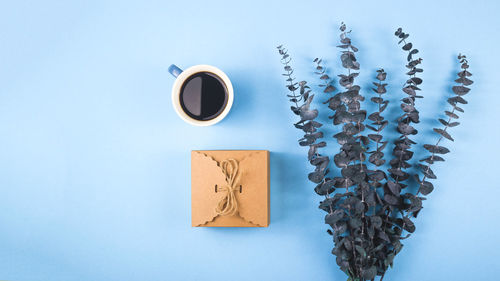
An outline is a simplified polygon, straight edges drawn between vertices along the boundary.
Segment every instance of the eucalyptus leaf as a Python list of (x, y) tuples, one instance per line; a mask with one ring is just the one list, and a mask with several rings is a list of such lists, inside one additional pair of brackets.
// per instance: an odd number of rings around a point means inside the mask
[(413, 222), (408, 218), (407, 217), (403, 217), (403, 228), (407, 231), (411, 233), (413, 233), (415, 230), (415, 226)]
[(413, 127), (412, 126), (405, 123), (399, 123), (397, 128), (400, 133), (404, 135), (414, 135), (418, 133), (418, 131)]
[(411, 49), (412, 47), (412, 43), (407, 43), (401, 48), (406, 51), (407, 51)]
[(408, 80), (417, 85), (420, 85), (422, 83), (422, 79), (417, 77), (413, 77)]
[(420, 183), (419, 192), (423, 194), (423, 195), (427, 195), (431, 193), (434, 189), (434, 188), (433, 184), (427, 181), (423, 181)]
[(399, 203), (399, 198), (393, 195), (389, 194), (385, 194), (384, 197), (384, 199), (388, 204), (393, 205), (398, 205)]
[(470, 90), (470, 88), (463, 86), (453, 86), (452, 89), (455, 94), (462, 96), (467, 94)]
[(451, 118), (456, 119), (460, 118), (459, 117), (458, 115), (454, 113), (449, 111), (445, 111), (445, 114)]
[(442, 129), (434, 128), (433, 130), (442, 136), (449, 140), (454, 141), (454, 140), (451, 136), (447, 131)]
[(426, 177), (431, 179), (435, 179), (437, 178), (431, 168), (427, 165), (419, 164), (419, 168), (420, 167), (422, 172)]
[(455, 105), (453, 105), (453, 109), (456, 111), (460, 112), (464, 112), (465, 111), (461, 108)]
[(369, 158), (369, 162), (373, 163), (374, 165), (379, 166), (383, 165), (386, 161), (383, 159), (382, 159), (384, 155), (382, 152), (374, 152), (376, 153), (371, 154)]
[(383, 222), (381, 217), (379, 216), (374, 216), (370, 217), (370, 219), (372, 224), (375, 228), (379, 228), (381, 227)]
[(324, 89), (324, 93), (330, 93), (335, 91), (336, 90), (334, 86), (330, 85), (329, 85)]
[(387, 178), (385, 173), (384, 172), (380, 170), (376, 170), (369, 174), (370, 181), (371, 180), (376, 181), (380, 181), (386, 178)]
[(359, 64), (357, 64), (356, 59), (353, 53), (349, 52), (348, 52), (341, 55), (342, 66), (349, 69), (353, 69), (355, 70), (359, 69)]
[(441, 118), (437, 120), (441, 121), (439, 122), (445, 126), (449, 126), (449, 123), (443, 119), (442, 120)]
[(425, 144), (424, 147), (426, 149), (430, 152), (432, 153), (441, 154), (446, 154), (450, 152), (447, 148), (442, 146), (434, 145)]
[(365, 280), (369, 280), (374, 279), (377, 274), (377, 268), (374, 264), (373, 266), (368, 267), (362, 270), (362, 276)]
[(324, 175), (323, 173), (319, 171), (317, 171), (309, 173), (308, 178), (311, 181), (315, 183), (318, 183), (322, 181), (324, 177)]
[(460, 96), (456, 96), (451, 98), (450, 99), (449, 97), (448, 102), (453, 105), (457, 103), (465, 104), (469, 104), (468, 103), (465, 99)]
[(325, 216), (325, 223), (331, 225), (332, 225), (336, 224), (339, 220), (343, 219), (345, 215), (344, 211), (340, 209), (336, 209), (333, 213), (330, 213)]
[(466, 86), (473, 84), (473, 81), (465, 77), (461, 77), (457, 79), (456, 78), (455, 82), (460, 83)]
[(312, 110), (301, 110), (300, 113), (301, 120), (311, 120), (315, 119), (318, 115), (318, 110), (316, 109)]
[(382, 139), (382, 135), (378, 134), (369, 134), (368, 137), (372, 140), (376, 142), (380, 142)]
[(358, 253), (364, 257), (366, 256), (366, 252), (364, 248), (363, 247), (359, 245), (355, 245), (355, 248)]
[(426, 162), (430, 164), (434, 164), (434, 162), (442, 161), (446, 161), (443, 158), (437, 155), (434, 155), (430, 156), (419, 161), (424, 162)]
[(401, 191), (401, 185), (395, 182), (389, 180), (388, 182), (387, 180), (387, 186), (391, 193), (397, 196), (399, 196), (399, 195)]

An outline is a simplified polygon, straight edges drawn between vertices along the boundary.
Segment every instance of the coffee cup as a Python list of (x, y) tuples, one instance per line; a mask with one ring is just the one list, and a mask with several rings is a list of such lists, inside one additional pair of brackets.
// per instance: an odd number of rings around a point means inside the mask
[(228, 76), (221, 70), (213, 66), (207, 65), (196, 65), (183, 70), (172, 64), (168, 70), (176, 79), (172, 88), (172, 101), (174, 109), (181, 119), (190, 124), (198, 126), (209, 126), (217, 123), (224, 119), (231, 109), (234, 97), (233, 88)]

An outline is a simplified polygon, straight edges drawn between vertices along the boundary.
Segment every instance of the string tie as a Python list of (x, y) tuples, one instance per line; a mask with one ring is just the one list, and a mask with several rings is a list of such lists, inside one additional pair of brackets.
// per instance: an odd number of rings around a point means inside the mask
[[(218, 204), (215, 210), (218, 215), (226, 215), (231, 216), (235, 215), (238, 211), (238, 204), (235, 193), (238, 189), (236, 185), (238, 181), (239, 177), (239, 165), (236, 159), (228, 159), (221, 162), (220, 166), (225, 177), (226, 185), (221, 187), (220, 190), (227, 193), (225, 195)], [(215, 190), (217, 193), (217, 185)], [(241, 193), (241, 186), (240, 191)]]

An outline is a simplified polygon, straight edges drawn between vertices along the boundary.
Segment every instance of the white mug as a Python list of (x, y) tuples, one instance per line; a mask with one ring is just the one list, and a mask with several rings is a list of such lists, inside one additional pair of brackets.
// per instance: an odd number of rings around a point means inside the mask
[[(208, 65), (198, 65), (192, 66), (183, 71), (175, 65), (171, 65), (168, 70), (176, 79), (172, 88), (172, 103), (175, 111), (184, 121), (190, 124), (198, 126), (208, 126), (213, 125), (221, 121), (229, 112), (232, 106), (234, 97), (233, 88), (231, 82), (226, 74), (216, 67)], [(214, 76), (220, 80), (225, 88), (227, 97), (227, 100), (222, 111), (212, 119), (204, 120), (198, 120), (188, 115), (181, 105), (181, 92), (185, 83), (189, 78), (199, 73), (208, 73)]]

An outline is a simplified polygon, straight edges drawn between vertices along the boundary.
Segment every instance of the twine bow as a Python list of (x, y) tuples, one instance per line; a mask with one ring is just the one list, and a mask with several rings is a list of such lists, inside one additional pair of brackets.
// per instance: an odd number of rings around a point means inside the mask
[(239, 176), (238, 172), (239, 168), (238, 162), (234, 159), (228, 159), (221, 162), (220, 166), (224, 174), (227, 185), (220, 188), (222, 191), (226, 191), (226, 194), (222, 200), (218, 204), (215, 210), (218, 215), (227, 215), (232, 216), (236, 214), (238, 210), (238, 203), (235, 195), (235, 191), (237, 190), (236, 184), (238, 180)]

